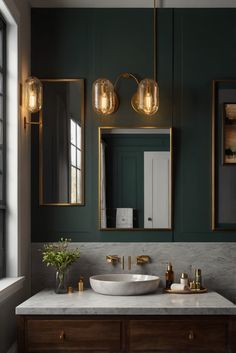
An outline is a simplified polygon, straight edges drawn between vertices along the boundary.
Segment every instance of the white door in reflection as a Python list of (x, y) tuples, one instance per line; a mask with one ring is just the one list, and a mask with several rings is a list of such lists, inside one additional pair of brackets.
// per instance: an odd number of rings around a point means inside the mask
[(171, 190), (171, 178), (170, 171), (171, 173), (170, 162), (170, 152), (158, 152), (144, 152), (144, 228), (171, 228), (171, 214), (169, 204), (170, 204)]
[(78, 122), (73, 119), (70, 119), (70, 176), (71, 180), (70, 189), (70, 202), (73, 203), (79, 203), (82, 201), (81, 174), (81, 127)]

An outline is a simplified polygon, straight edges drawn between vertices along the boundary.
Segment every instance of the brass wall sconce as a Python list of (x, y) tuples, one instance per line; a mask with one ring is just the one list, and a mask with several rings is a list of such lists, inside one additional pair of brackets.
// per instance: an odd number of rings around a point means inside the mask
[(139, 82), (137, 78), (133, 74), (125, 72), (120, 74), (113, 85), (111, 81), (105, 78), (101, 78), (96, 80), (93, 84), (92, 95), (92, 100), (93, 108), (96, 113), (100, 115), (106, 116), (111, 114), (118, 110), (119, 103), (118, 96), (115, 89), (119, 80), (122, 78), (134, 79), (137, 84), (137, 90), (133, 96), (131, 100), (131, 105), (134, 110), (139, 113), (151, 116), (155, 114), (158, 110), (159, 106), (159, 90), (158, 85), (156, 81), (152, 79), (144, 79)]
[[(25, 81), (25, 88), (24, 86), (25, 94), (25, 107), (29, 113), (35, 113), (39, 112), (42, 108), (43, 94), (43, 90), (41, 81), (37, 78), (32, 76)], [(27, 121), (26, 117), (24, 117), (24, 129), (26, 129), (26, 124), (33, 125), (40, 125), (40, 122), (35, 122)]]
[(156, 0), (154, 0), (153, 25), (153, 79), (145, 78), (139, 82), (137, 78), (131, 73), (123, 73), (118, 76), (114, 84), (109, 80), (105, 78), (100, 78), (94, 81), (92, 88), (92, 105), (95, 112), (101, 116), (107, 116), (115, 112), (118, 108), (118, 98), (117, 94), (115, 90), (118, 82), (120, 78), (133, 78), (136, 82), (138, 86), (136, 91), (131, 100), (131, 105), (134, 110), (139, 113), (144, 115), (151, 116), (155, 114), (158, 110), (159, 106), (159, 89), (156, 78), (156, 68), (157, 64), (156, 53)]

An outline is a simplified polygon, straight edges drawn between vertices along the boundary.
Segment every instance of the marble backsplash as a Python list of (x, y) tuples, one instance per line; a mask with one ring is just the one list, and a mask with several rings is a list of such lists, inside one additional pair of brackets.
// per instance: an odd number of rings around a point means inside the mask
[[(165, 280), (164, 276), (167, 262), (172, 262), (175, 275), (175, 282), (179, 282), (180, 272), (187, 272), (190, 276), (195, 268), (200, 268), (202, 272), (203, 285), (212, 290), (216, 291), (235, 303), (236, 303), (236, 243), (72, 243), (71, 246), (80, 248), (81, 252), (81, 256), (77, 263), (72, 266), (69, 275), (70, 285), (75, 287), (81, 274), (85, 280), (85, 286), (89, 286), (89, 276), (97, 274), (112, 273), (144, 273), (157, 275), (161, 277), (161, 286), (164, 286)], [(32, 243), (32, 294), (46, 287), (53, 288), (55, 279), (55, 271), (42, 263), (42, 253), (38, 250), (42, 248), (43, 243)], [(115, 254), (125, 258), (125, 268), (123, 272), (120, 264), (114, 265), (106, 263), (105, 256)], [(151, 258), (151, 263), (142, 266), (136, 264), (136, 255), (148, 254)], [(132, 258), (132, 266), (131, 271), (128, 271), (128, 258), (129, 254)]]

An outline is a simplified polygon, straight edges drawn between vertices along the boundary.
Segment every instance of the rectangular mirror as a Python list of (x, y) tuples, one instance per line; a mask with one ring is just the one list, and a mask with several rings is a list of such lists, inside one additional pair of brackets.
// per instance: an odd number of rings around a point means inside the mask
[(99, 143), (99, 223), (100, 229), (108, 230), (111, 229), (141, 230), (146, 229), (150, 230), (158, 229), (169, 230), (172, 226), (172, 128), (122, 128), (100, 127), (98, 139)]
[(39, 136), (40, 148), (40, 205), (84, 205), (84, 80), (80, 79), (41, 79), (43, 86), (43, 106), (40, 115), (40, 132)]
[(212, 230), (223, 231), (236, 231), (236, 200), (235, 196), (236, 190), (236, 185), (235, 181), (236, 175), (236, 80), (214, 80), (213, 83), (212, 120)]

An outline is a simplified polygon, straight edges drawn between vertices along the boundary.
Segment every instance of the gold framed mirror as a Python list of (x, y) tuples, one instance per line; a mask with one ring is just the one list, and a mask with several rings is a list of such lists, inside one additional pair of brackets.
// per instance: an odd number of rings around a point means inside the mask
[(212, 231), (236, 231), (236, 213), (235, 190), (236, 162), (236, 80), (232, 79), (225, 80), (213, 80), (212, 87)]
[(98, 191), (99, 230), (172, 230), (172, 128), (142, 127), (135, 128), (121, 127), (98, 127), (99, 170)]
[(84, 79), (41, 79), (43, 86), (43, 106), (40, 112), (39, 149), (39, 181), (40, 179), (39, 193), (40, 205), (69, 206), (73, 206), (84, 205)]

